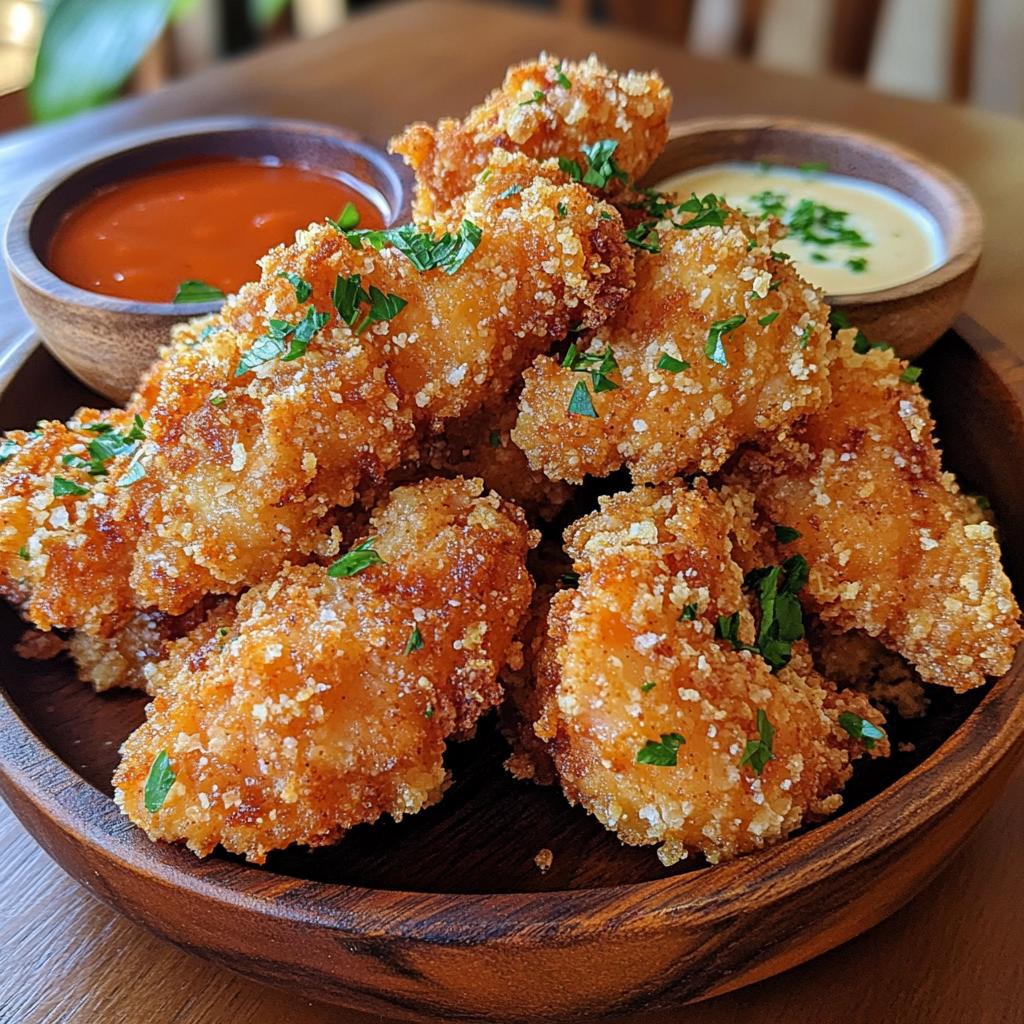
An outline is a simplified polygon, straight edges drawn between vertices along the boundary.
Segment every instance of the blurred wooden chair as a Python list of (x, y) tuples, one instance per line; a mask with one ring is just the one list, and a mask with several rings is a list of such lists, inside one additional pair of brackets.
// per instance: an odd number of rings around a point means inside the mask
[[(868, 70), (885, 0), (827, 0), (831, 8), (823, 65), (829, 72), (863, 77)], [(603, 5), (609, 24), (685, 45), (690, 37), (698, 0), (606, 0)], [(952, 0), (952, 41), (949, 58), (950, 98), (960, 101), (968, 99), (970, 94), (977, 0)], [(746, 59), (754, 56), (766, 16), (770, 14), (771, 0), (737, 0), (739, 7), (738, 27), (734, 35), (733, 54)], [(563, 16), (576, 20), (588, 20), (594, 15), (594, 0), (556, 0)]]

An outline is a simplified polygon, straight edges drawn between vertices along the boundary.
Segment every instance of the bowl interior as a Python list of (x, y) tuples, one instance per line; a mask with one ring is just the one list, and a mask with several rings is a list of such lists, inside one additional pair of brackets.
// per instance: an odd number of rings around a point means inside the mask
[[(191, 304), (141, 303), (82, 291), (56, 277), (45, 267), (50, 240), (65, 213), (98, 189), (176, 161), (225, 157), (259, 159), (268, 157), (304, 167), (326, 170), (367, 193), (379, 207), (386, 226), (408, 214), (409, 199), (402, 168), (394, 158), (362, 141), (358, 136), (330, 126), (271, 120), (237, 121), (183, 122), (122, 139), (122, 148), (96, 158), (70, 172), (42, 184), (27, 197), (12, 216), (10, 232), (26, 234), (33, 267), (19, 266), (36, 284), (79, 303), (102, 299), (103, 308), (150, 312), (171, 311), (179, 319), (219, 307), (220, 302)], [(12, 239), (10, 251), (22, 253), (14, 258), (24, 261), (29, 254)]]
[[(595, 888), (649, 881), (702, 869), (705, 863), (698, 857), (664, 869), (651, 848), (626, 848), (579, 807), (571, 808), (557, 788), (516, 782), (501, 766), (509, 751), (492, 718), (485, 719), (473, 741), (451, 745), (446, 760), (455, 781), (439, 805), (397, 823), (388, 818), (353, 830), (338, 845), (313, 851), (297, 848), (271, 853), (264, 870), (295, 878), (378, 889), (434, 893), (512, 893)], [(1024, 461), (1024, 445), (1015, 407), (990, 399), (1002, 388), (992, 371), (959, 336), (949, 333), (924, 357), (922, 381), (931, 400), (948, 467), (956, 472), (966, 490), (986, 493), (1000, 513), (1005, 565), (1020, 594), (1024, 580), (1024, 485), (1004, 468)], [(25, 721), (56, 754), (97, 789), (109, 795), (119, 744), (142, 719), (146, 697), (119, 691), (96, 696), (77, 680), (66, 656), (47, 662), (23, 661), (12, 649), (26, 627), (5, 602), (0, 607), (0, 680)], [(844, 795), (844, 813), (870, 800), (933, 753), (976, 708), (989, 686), (958, 696), (941, 687), (927, 687), (931, 704), (927, 717), (907, 721), (891, 715), (892, 758), (859, 763)], [(42, 417), (64, 417), (79, 405), (95, 399), (43, 351), (38, 349), (0, 400), (0, 429), (26, 424)], [(554, 853), (552, 869), (542, 874), (533, 859), (543, 847)], [(612, 478), (605, 489), (618, 489), (624, 482)], [(913, 749), (898, 751), (896, 743), (913, 744)], [(217, 852), (214, 859), (239, 860)]]

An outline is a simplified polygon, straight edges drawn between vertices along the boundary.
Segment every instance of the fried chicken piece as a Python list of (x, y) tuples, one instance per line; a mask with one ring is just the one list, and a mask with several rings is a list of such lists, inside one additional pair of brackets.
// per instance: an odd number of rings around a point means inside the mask
[[(470, 730), (481, 714), (501, 699), (497, 671), (517, 652), (512, 639), (534, 589), (524, 564), (529, 540), (523, 513), (494, 496), (480, 497), (481, 481), (438, 480), (398, 489), (373, 519), (377, 551), (384, 561), (348, 578), (331, 578), (322, 566), (285, 567), (272, 582), (248, 590), (227, 633), (179, 640), (153, 680), (157, 695), (144, 724), (126, 741), (114, 781), (116, 802), (153, 840), (183, 840), (201, 857), (219, 844), (262, 864), (268, 851), (296, 843), (318, 846), (335, 842), (347, 829), (388, 812), (397, 820), (439, 800), (447, 782), (442, 759), (447, 737)], [(145, 787), (152, 765), (164, 750), (175, 779), (156, 813), (146, 809)]]
[[(788, 262), (772, 259), (771, 246), (780, 231), (774, 221), (757, 222), (730, 211), (723, 227), (710, 225), (690, 230), (658, 229), (661, 252), (637, 257), (637, 287), (615, 317), (578, 345), (587, 354), (575, 370), (548, 356), (539, 356), (527, 371), (513, 441), (526, 452), (531, 466), (553, 478), (579, 483), (585, 475), (604, 476), (625, 464), (636, 482), (663, 482), (676, 475), (716, 471), (742, 442), (791, 423), (829, 396), (824, 351), (829, 338), (828, 307)], [(619, 370), (602, 379), (590, 377), (609, 346)], [(586, 387), (594, 415), (579, 412), (573, 394)], [(601, 380), (611, 380), (618, 388), (592, 392)], [(716, 325), (730, 327), (715, 346)]]
[[(39, 628), (76, 628), (109, 638), (140, 609), (182, 614), (208, 593), (233, 593), (271, 577), (285, 560), (301, 562), (324, 550), (324, 520), (334, 506), (353, 503), (357, 490), (402, 463), (414, 434), (431, 432), (452, 417), (469, 415), (510, 388), (531, 359), (580, 320), (597, 325), (621, 303), (632, 282), (632, 257), (618, 215), (576, 183), (556, 183), (525, 158), (510, 157), (467, 198), (466, 209), (482, 232), (479, 244), (453, 275), (438, 269), (422, 272), (396, 247), (357, 249), (330, 225), (315, 225), (261, 260), (262, 278), (228, 300), (220, 314), (176, 328), (173, 343), (149, 374), (126, 411), (107, 416), (120, 430), (142, 417), (145, 440), (106, 461), (103, 477), (62, 463), (63, 456), (95, 438), (80, 427), (100, 414), (84, 409), (69, 429), (49, 423), (40, 439), (14, 434), (14, 454), (0, 470), (5, 497), (0, 520), (0, 586)], [(333, 313), (332, 296), (340, 279), (355, 280), (388, 315), (360, 333)], [(293, 325), (330, 314), (304, 347), (292, 338), (280, 343), (281, 359), (266, 336), (273, 323)], [(67, 477), (76, 490), (60, 498), (52, 494), (56, 476)], [(287, 273), (308, 284), (312, 294), (301, 301)], [(383, 297), (398, 296), (408, 304), (397, 309)], [(239, 375), (243, 358), (258, 364)]]
[[(671, 94), (657, 73), (610, 71), (593, 56), (581, 63), (565, 63), (543, 53), (539, 58), (508, 69), (503, 85), (460, 121), (445, 117), (435, 127), (422, 123), (412, 124), (390, 142), (390, 151), (401, 155), (417, 177), (414, 219), (456, 226), (462, 217), (462, 197), (471, 190), (496, 150), (518, 151), (539, 162), (561, 158), (576, 161), (584, 173), (590, 167), (582, 147), (606, 140), (616, 143), (612, 159), (625, 178), (632, 181), (642, 177), (667, 142)], [(602, 190), (610, 196), (627, 184), (622, 177), (611, 177)]]
[[(841, 692), (814, 671), (804, 643), (796, 644), (791, 662), (774, 676), (761, 656), (714, 637), (716, 618), (740, 612), (739, 639), (750, 645), (756, 635), (740, 568), (731, 555), (734, 513), (699, 479), (692, 491), (680, 483), (642, 488), (601, 500), (601, 510), (580, 520), (567, 531), (567, 549), (580, 576), (578, 589), (559, 592), (552, 600), (547, 640), (539, 660), (539, 691), (545, 704), (535, 732), (549, 743), (567, 798), (580, 803), (628, 845), (661, 844), (657, 855), (667, 866), (698, 850), (712, 863), (777, 842), (807, 820), (832, 813), (841, 803), (840, 792), (864, 746), (838, 725), (844, 710), (879, 727), (884, 720), (861, 693)], [(758, 775), (754, 762), (743, 763), (749, 744), (765, 740), (759, 710), (774, 729), (770, 758)], [(885, 738), (873, 742), (872, 757), (889, 753)], [(653, 745), (656, 763), (641, 763), (640, 751)]]
[(854, 331), (839, 332), (830, 369), (832, 401), (796, 426), (790, 435), (743, 453), (725, 479), (754, 493), (764, 536), (769, 537), (772, 524), (792, 527), (802, 536), (780, 550), (801, 553), (811, 566), (807, 594), (813, 608), (832, 630), (862, 629), (905, 657), (925, 680), (965, 691), (1007, 671), (1023, 634), (1018, 623), (1020, 612), (1000, 562), (1000, 550), (992, 526), (982, 519), (973, 501), (961, 494), (952, 474), (943, 473), (927, 402), (917, 385), (900, 379), (905, 366), (890, 350), (874, 349), (862, 355), (853, 350)]

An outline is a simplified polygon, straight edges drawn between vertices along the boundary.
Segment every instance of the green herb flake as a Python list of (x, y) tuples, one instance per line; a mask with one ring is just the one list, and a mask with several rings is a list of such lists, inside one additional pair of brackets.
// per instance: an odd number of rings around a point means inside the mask
[(826, 254), (819, 252), (812, 252), (811, 257), (812, 261), (820, 263), (828, 262), (829, 258)]
[(642, 693), (647, 693), (656, 686), (656, 681), (650, 681), (641, 685), (640, 689)]
[(773, 751), (773, 743), (775, 735), (775, 728), (770, 722), (765, 710), (758, 708), (756, 717), (757, 721), (758, 739), (748, 741), (740, 760), (740, 767), (749, 763), (756, 775), (760, 776), (768, 762), (775, 759)]
[(615, 140), (601, 140), (592, 144), (582, 146), (582, 151), (589, 163), (588, 169), (582, 177), (582, 183), (601, 189), (605, 188), (610, 180), (615, 179), (627, 184), (629, 179), (627, 174), (619, 168), (612, 156), (620, 144)]
[(218, 635), (222, 637), (226, 637), (229, 631), (228, 627), (223, 626), (218, 629)]
[(489, 435), (489, 443), (491, 448), (498, 448), (502, 446), (501, 434), (498, 431), (492, 430)]
[(679, 747), (685, 743), (684, 736), (674, 732), (669, 734), (661, 734), (660, 741), (648, 741), (637, 751), (636, 763), (657, 766), (665, 766), (672, 767), (676, 766)]
[(0, 465), (5, 463), (22, 448), (18, 443), (11, 439), (5, 438), (0, 444)]
[(423, 637), (417, 625), (412, 631), (405, 646), (404, 653), (407, 656), (414, 652), (423, 648), (424, 644)]
[(27, 546), (23, 545), (18, 552), (18, 556), (22, 559), (28, 561), (31, 557), (28, 551)]
[(312, 286), (298, 274), (291, 272), (278, 273), (277, 277), (283, 279), (287, 279), (292, 285), (295, 291), (296, 300), (301, 303), (306, 301), (309, 297), (312, 291)]
[(365, 230), (349, 232), (345, 237), (354, 248), (361, 249), (364, 241), (379, 250), (390, 244), (401, 251), (421, 273), (440, 268), (450, 275), (456, 273), (479, 244), (482, 238), (482, 229), (471, 221), (465, 219), (456, 235), (447, 232), (437, 239), (428, 231), (420, 231), (414, 223), (395, 228), (380, 230)]
[(698, 608), (697, 602), (692, 602), (684, 606), (680, 615), (678, 621), (692, 621), (696, 619)]
[(829, 170), (829, 163), (824, 161), (814, 161), (812, 162), (806, 162), (800, 165), (800, 170), (805, 173), (826, 172)]
[(756, 237), (748, 238), (746, 250), (749, 252), (758, 247), (758, 240)]
[(560, 61), (555, 70), (556, 74), (556, 83), (566, 90), (571, 90), (572, 86), (571, 80), (565, 75), (562, 69), (562, 62)]
[(567, 206), (564, 201), (560, 201), (557, 205), (557, 214), (559, 218), (564, 218), (567, 214)]
[(712, 322), (705, 348), (705, 356), (714, 362), (724, 366), (728, 366), (728, 361), (722, 341), (724, 335), (742, 326), (746, 321), (746, 317), (742, 315), (735, 315), (727, 319)]
[(916, 383), (919, 379), (922, 372), (922, 368), (918, 366), (907, 366), (900, 375), (900, 381), (910, 384)]
[(432, 704), (428, 704), (428, 705), (424, 713), (424, 717), (429, 720), (433, 718), (434, 714), (434, 709)]
[(773, 323), (781, 313), (778, 311), (774, 311), (758, 319), (758, 324), (763, 327), (766, 327)]
[(117, 482), (116, 487), (123, 488), (130, 486), (145, 476), (146, 472), (141, 460), (145, 450), (145, 446), (140, 446), (136, 451), (125, 471)]
[(992, 504), (989, 498), (983, 494), (975, 494), (971, 496), (980, 510), (985, 511), (990, 511), (992, 508)]
[(861, 740), (866, 750), (874, 750), (877, 741), (885, 738), (885, 732), (869, 721), (849, 711), (842, 711), (838, 719), (839, 724), (852, 738)]
[(478, 180), (482, 183), (486, 182), (491, 176), (493, 172), (491, 167), (487, 166), (484, 170), (478, 177)]
[(88, 487), (80, 485), (72, 481), (56, 475), (53, 479), (53, 493), (55, 497), (72, 496), (86, 496), (89, 492)]
[(515, 184), (506, 189), (495, 198), (498, 200), (504, 200), (520, 193), (524, 190), (522, 185)]
[(580, 182), (583, 176), (583, 172), (578, 162), (561, 156), (558, 159), (558, 164), (561, 171), (569, 176), (573, 181)]
[(664, 352), (662, 352), (656, 365), (657, 369), (673, 373), (678, 373), (686, 370), (690, 368), (689, 362), (677, 359)]
[(571, 396), (568, 407), (568, 413), (598, 419), (598, 414), (594, 406), (585, 381), (579, 380), (576, 385)]
[(780, 287), (781, 283), (781, 279), (772, 281), (769, 285), (768, 291), (772, 291), (776, 290)]
[(846, 266), (851, 272), (858, 273), (862, 273), (867, 270), (868, 262), (866, 258), (861, 257), (859, 258), (852, 258), (846, 261)]
[(802, 639), (804, 635), (802, 612), (797, 595), (807, 581), (809, 569), (806, 559), (798, 553), (785, 560), (781, 565), (751, 570), (746, 576), (744, 582), (754, 593), (759, 605), (761, 617), (754, 650), (762, 656), (774, 673), (789, 664), (792, 654), (792, 643)]
[(178, 285), (177, 290), (172, 300), (174, 304), (197, 303), (206, 303), (224, 299), (225, 295), (221, 290), (200, 280), (186, 280)]
[(580, 578), (579, 573), (572, 571), (568, 571), (561, 574), (559, 580), (562, 585), (568, 588), (577, 588), (579, 583)]
[(634, 227), (625, 231), (625, 237), (628, 243), (645, 251), (655, 254), (661, 252), (660, 239), (655, 226), (655, 222), (645, 221)]
[(292, 361), (304, 355), (313, 336), (325, 327), (331, 316), (327, 313), (321, 313), (316, 310), (315, 306), (309, 305), (306, 310), (304, 317), (294, 326), (288, 351), (281, 355), (281, 362), (287, 362)]
[(695, 193), (691, 193), (691, 198), (678, 206), (679, 212), (688, 212), (696, 215), (680, 227), (684, 230), (692, 230), (707, 226), (723, 226), (728, 216), (728, 211), (724, 207), (724, 200), (710, 193), (699, 200)]
[(226, 401), (226, 395), (222, 392), (214, 392), (209, 399), (210, 404), (215, 407), (219, 407), (224, 405)]
[(773, 251), (771, 254), (771, 259), (776, 262), (785, 262), (790, 260), (791, 256), (787, 253), (779, 251)]
[(794, 528), (782, 525), (774, 525), (773, 529), (776, 540), (782, 544), (789, 544), (801, 538), (802, 534)]
[(83, 426), (81, 429), (85, 431), (101, 434), (110, 432), (115, 428), (109, 423), (102, 421)]
[(331, 565), (327, 572), (328, 576), (335, 578), (354, 576), (373, 566), (385, 564), (380, 555), (372, 547), (379, 538), (375, 535), (354, 548)]
[(535, 90), (531, 99), (519, 102), (518, 106), (522, 107), (533, 104), (541, 104), (545, 98), (544, 92), (539, 90)]
[(602, 210), (599, 216), (599, 219), (609, 221), (614, 219), (611, 213), (606, 210)]
[[(339, 216), (337, 222), (337, 226), (340, 231), (349, 231), (358, 228), (360, 221), (360, 215), (354, 203), (349, 200)], [(301, 297), (298, 301), (305, 301)]]
[(160, 810), (170, 789), (175, 781), (177, 775), (171, 770), (167, 751), (163, 750), (158, 753), (152, 765), (145, 784), (144, 795), (144, 801), (146, 809), (149, 813), (154, 814)]
[(816, 327), (814, 322), (807, 323), (802, 332), (799, 341), (799, 345), (801, 349), (806, 349), (808, 345), (811, 335)]

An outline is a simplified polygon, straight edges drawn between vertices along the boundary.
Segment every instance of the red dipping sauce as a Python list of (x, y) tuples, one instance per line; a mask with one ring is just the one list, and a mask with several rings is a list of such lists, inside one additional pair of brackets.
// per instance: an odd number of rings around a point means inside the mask
[(276, 245), (293, 242), (295, 231), (328, 217), (336, 219), (350, 201), (359, 212), (361, 228), (383, 228), (383, 212), (370, 196), (376, 194), (370, 185), (364, 191), (319, 171), (240, 158), (211, 158), (205, 160), (169, 163), (148, 173), (98, 190), (66, 214), (53, 235), (46, 262), (49, 269), (64, 281), (94, 293), (146, 302), (171, 303), (181, 282), (197, 279), (228, 294), (260, 276), (254, 262)]

